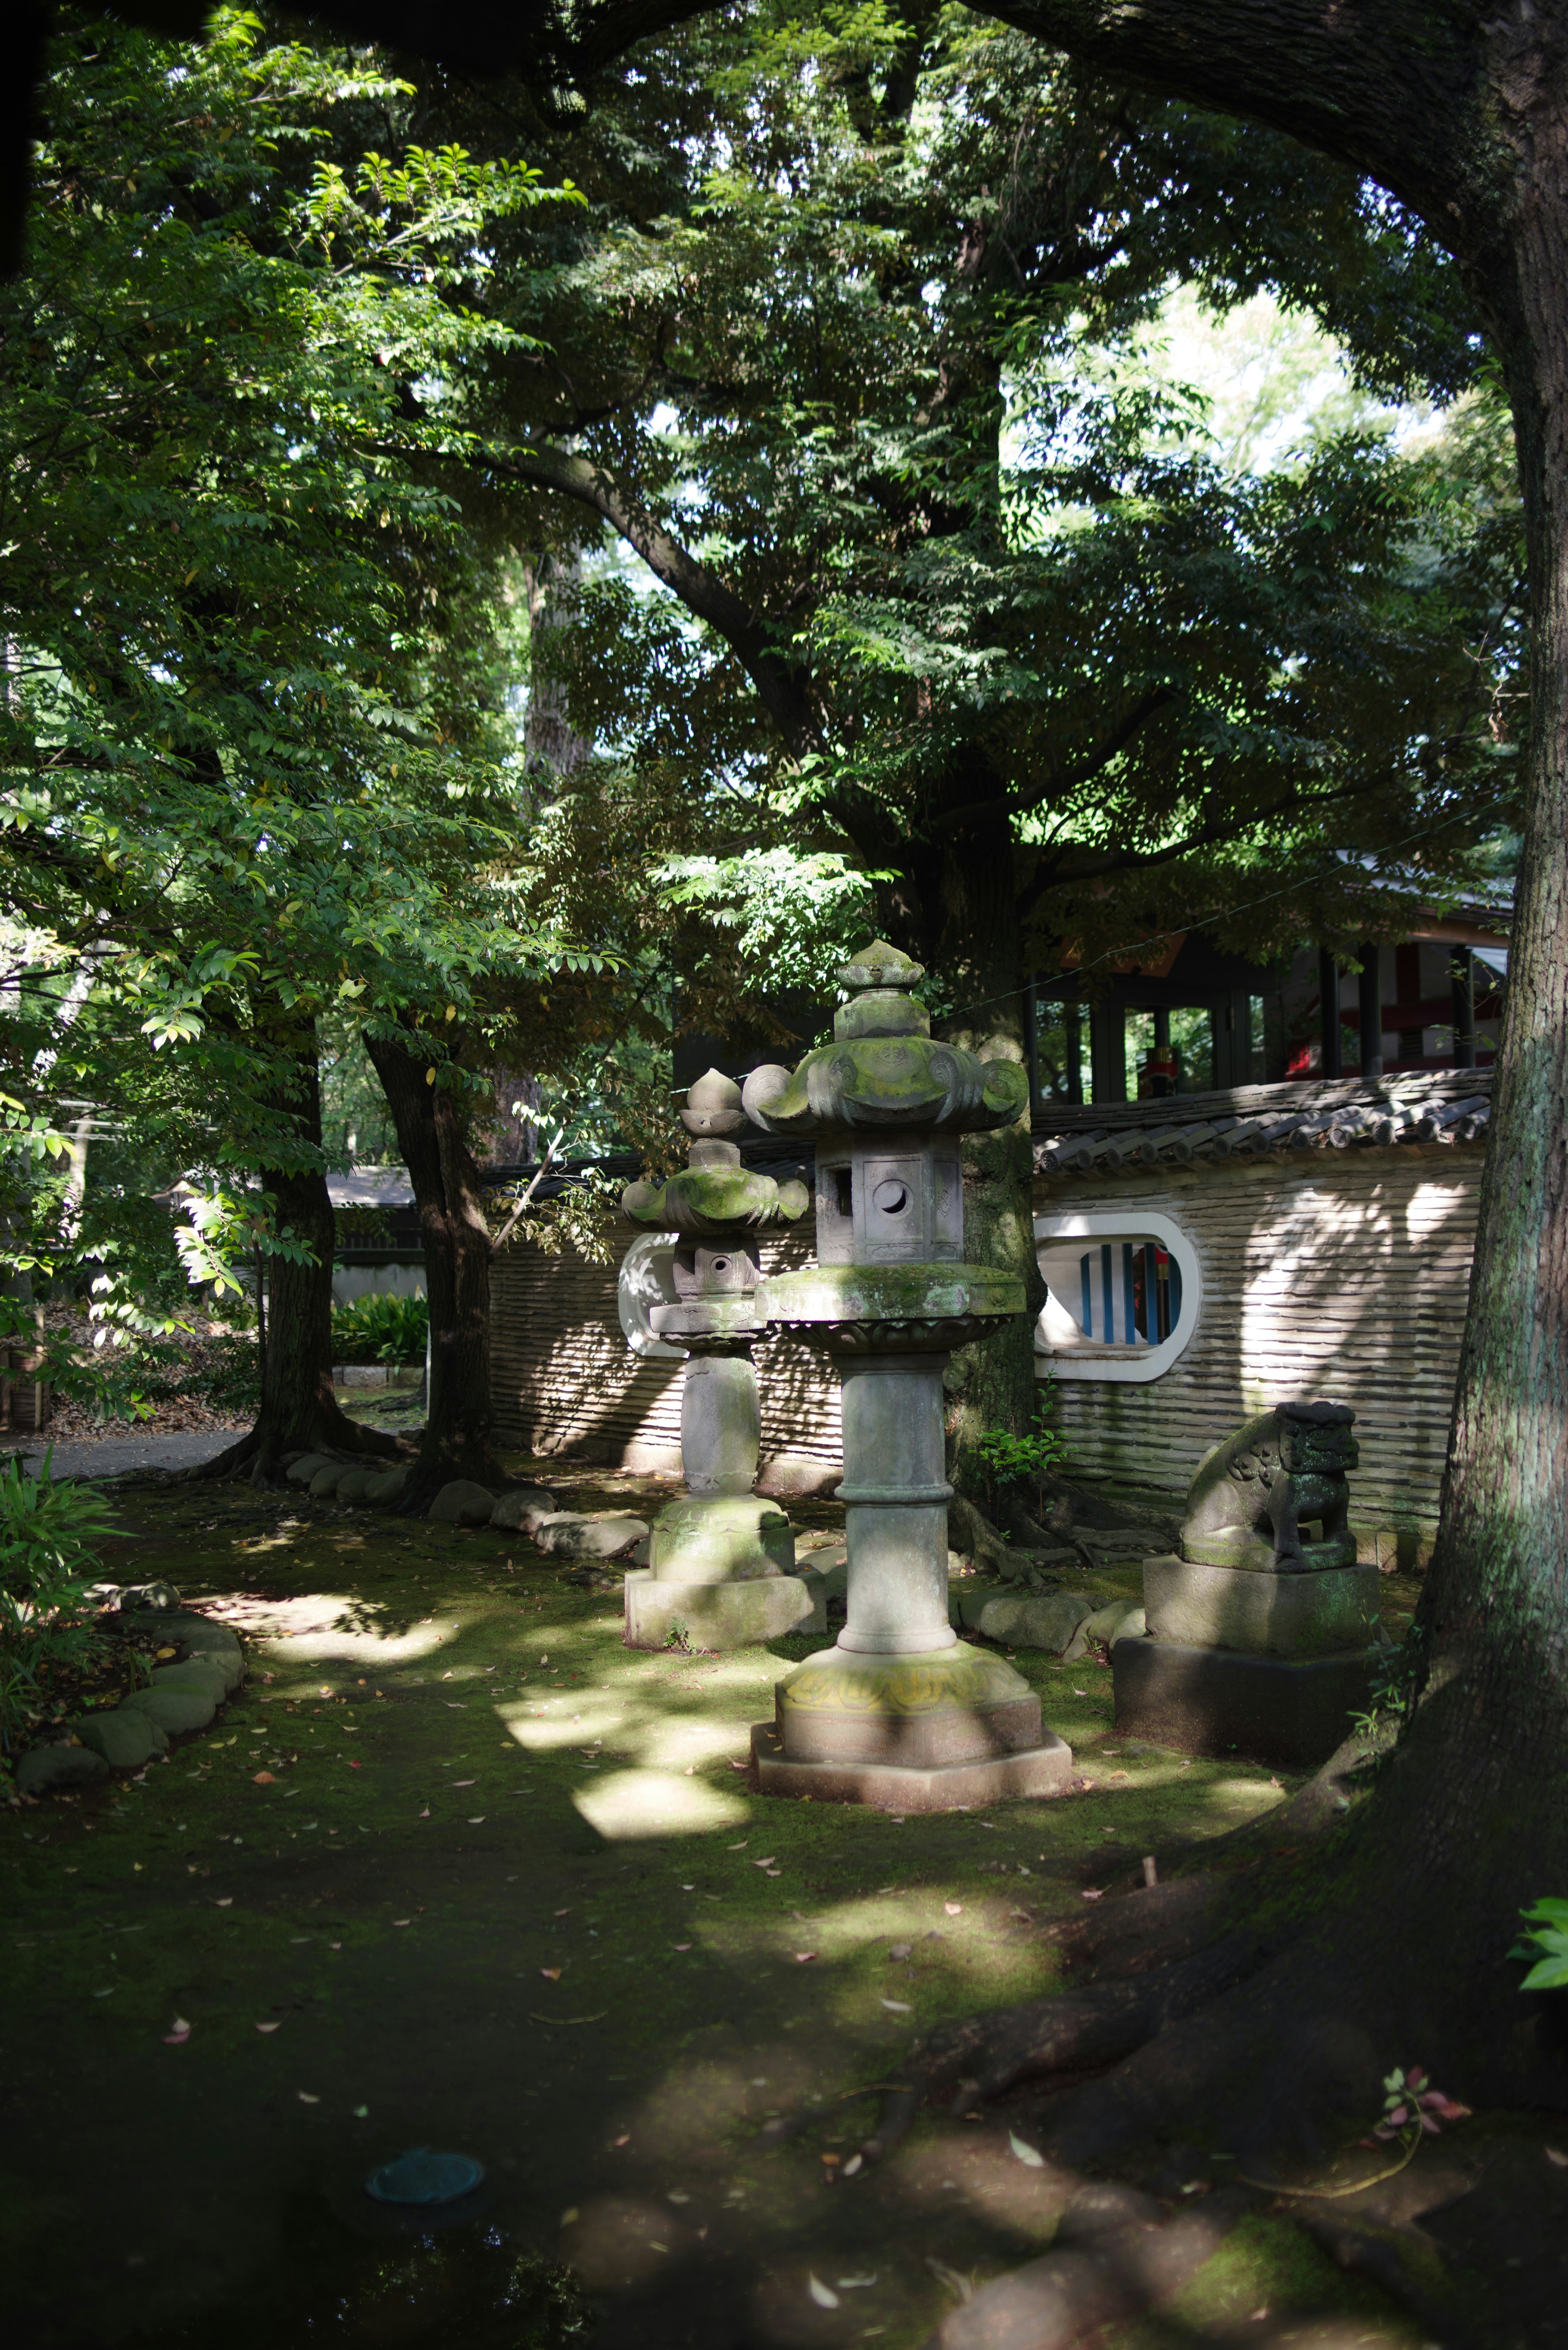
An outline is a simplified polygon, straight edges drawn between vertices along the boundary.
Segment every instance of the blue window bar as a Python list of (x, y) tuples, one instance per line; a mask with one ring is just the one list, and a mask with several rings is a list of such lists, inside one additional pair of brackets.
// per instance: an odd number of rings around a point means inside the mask
[[(1086, 1252), (1080, 1260), (1083, 1333), (1086, 1338), (1097, 1336), (1108, 1343), (1157, 1345), (1171, 1336), (1181, 1312), (1181, 1280), (1178, 1263), (1155, 1241), (1127, 1241), (1102, 1243), (1098, 1249), (1100, 1306), (1097, 1316), (1095, 1308), (1094, 1251)], [(1120, 1250), (1120, 1315), (1116, 1311), (1114, 1256)]]

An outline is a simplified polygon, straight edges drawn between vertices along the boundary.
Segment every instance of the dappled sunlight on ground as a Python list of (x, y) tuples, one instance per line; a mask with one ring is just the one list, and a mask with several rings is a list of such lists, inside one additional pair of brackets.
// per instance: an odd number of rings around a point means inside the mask
[[(253, 1642), (253, 1679), (213, 1731), (107, 1794), (0, 1821), (16, 1925), (10, 2064), (16, 2161), (6, 2168), (19, 2293), (69, 2300), (76, 2340), (223, 2341), (233, 2350), (304, 2339), (294, 2293), (308, 2277), (325, 2312), (363, 2230), (365, 2168), (410, 2144), (471, 2149), (492, 2176), (485, 2223), (505, 2241), (567, 2258), (602, 2298), (605, 2350), (744, 2340), (751, 2350), (874, 2340), (877, 2350), (915, 2350), (956, 2300), (955, 2278), (986, 2278), (1040, 2250), (1054, 2222), (1057, 2189), (1011, 2148), (1008, 2123), (927, 2116), (887, 2169), (832, 2185), (916, 2038), (934, 2023), (1047, 1991), (1059, 1963), (1044, 1930), (1141, 1877), (1142, 1856), (1189, 1855), (1289, 1793), (1270, 1773), (1120, 1743), (1106, 1668), (1017, 1657), (1093, 1787), (1050, 1802), (920, 1816), (758, 1797), (735, 1763), (807, 1641), (714, 1657), (625, 1649), (618, 1597), (569, 1585), (515, 1535), (452, 1530), (242, 1495), (216, 1527), (211, 1493), (147, 1504), (135, 1572), (164, 1574)], [(769, 2116), (805, 2110), (818, 2117), (808, 2135), (776, 2145), (757, 2136)], [(317, 2212), (309, 2256), (278, 2251), (304, 2205)], [(84, 2115), (107, 2160), (82, 2162)]]

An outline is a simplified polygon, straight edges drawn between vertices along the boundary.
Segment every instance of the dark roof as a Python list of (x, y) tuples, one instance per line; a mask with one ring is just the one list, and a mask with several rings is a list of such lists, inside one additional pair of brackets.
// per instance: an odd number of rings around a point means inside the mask
[(1458, 1144), (1485, 1139), (1494, 1070), (1490, 1066), (1409, 1074), (1363, 1083), (1359, 1078), (1255, 1086), (1218, 1092), (1083, 1107), (1048, 1104), (1033, 1117), (1033, 1156), (1036, 1174), (1100, 1174), (1158, 1164), (1303, 1149), (1390, 1146), (1404, 1143)]
[[(799, 1139), (756, 1134), (736, 1138), (743, 1164), (782, 1181), (796, 1176), (810, 1185), (813, 1180), (813, 1160), (809, 1151), (804, 1155)], [(556, 1162), (535, 1193), (535, 1200), (552, 1199), (592, 1170), (625, 1185), (641, 1179), (644, 1162), (637, 1152), (618, 1152), (593, 1159), (562, 1159)], [(519, 1187), (525, 1189), (537, 1171), (538, 1161), (486, 1165), (479, 1170), (480, 1183), (486, 1189)]]

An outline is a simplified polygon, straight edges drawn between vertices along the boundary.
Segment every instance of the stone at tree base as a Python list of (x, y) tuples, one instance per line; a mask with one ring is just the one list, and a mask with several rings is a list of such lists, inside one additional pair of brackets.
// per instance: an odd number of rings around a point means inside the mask
[(382, 1473), (373, 1473), (364, 1491), (364, 1499), (369, 1504), (379, 1506), (400, 1499), (407, 1485), (410, 1471), (408, 1465), (401, 1465)]
[(154, 1669), (150, 1684), (153, 1690), (192, 1694), (210, 1699), (215, 1707), (226, 1700), (230, 1685), (223, 1669), (216, 1659), (194, 1657), (170, 1665)]
[(91, 1748), (61, 1744), (35, 1747), (23, 1753), (15, 1768), (15, 1783), (19, 1794), (35, 1797), (90, 1785), (108, 1779), (110, 1768), (103, 1755)]
[(325, 1498), (334, 1494), (344, 1477), (351, 1472), (353, 1464), (340, 1461), (329, 1461), (317, 1470), (310, 1479), (306, 1490), (312, 1498)]
[(1092, 1642), (1113, 1646), (1117, 1638), (1143, 1637), (1147, 1629), (1146, 1609), (1129, 1601), (1116, 1601), (1098, 1610), (1080, 1624), (1068, 1645), (1061, 1653), (1064, 1662), (1075, 1662), (1087, 1653)]
[(307, 1486), (317, 1471), (332, 1464), (332, 1456), (317, 1451), (298, 1456), (285, 1471), (287, 1482)]
[(1119, 1639), (1113, 1652), (1116, 1731), (1193, 1753), (1230, 1756), (1278, 1767), (1314, 1769), (1325, 1761), (1351, 1731), (1353, 1715), (1368, 1711), (1386, 1652), (1379, 1648), (1295, 1659), (1142, 1638)]
[(232, 1647), (186, 1639), (188, 1655), (179, 1660), (181, 1666), (196, 1662), (221, 1677), (224, 1697), (230, 1694), (244, 1682), (246, 1672), (244, 1652), (236, 1643)]
[(138, 1609), (157, 1616), (178, 1608), (181, 1596), (179, 1590), (167, 1581), (156, 1580), (140, 1585), (121, 1586), (119, 1604), (123, 1614)]
[(358, 1503), (364, 1499), (369, 1486), (379, 1472), (375, 1467), (362, 1467), (348, 1469), (334, 1489), (334, 1496), (339, 1503)]
[(548, 1555), (567, 1559), (607, 1558), (618, 1555), (650, 1534), (648, 1523), (628, 1513), (598, 1519), (579, 1518), (567, 1522), (556, 1520), (547, 1530), (551, 1535)]
[(742, 1584), (677, 1584), (660, 1580), (647, 1567), (628, 1571), (624, 1578), (625, 1646), (646, 1650), (660, 1650), (683, 1631), (691, 1648), (710, 1649), (752, 1645), (789, 1635), (826, 1629), (826, 1599), (810, 1570)]
[(124, 1709), (144, 1711), (151, 1721), (172, 1736), (205, 1729), (213, 1720), (217, 1708), (214, 1700), (194, 1691), (172, 1690), (166, 1688), (140, 1690), (124, 1700)]
[(496, 1497), (486, 1488), (473, 1481), (462, 1479), (450, 1482), (441, 1487), (430, 1505), (426, 1514), (431, 1521), (468, 1525), (482, 1525), (490, 1523)]
[(1043, 1649), (1060, 1655), (1068, 1648), (1081, 1626), (1094, 1611), (1094, 1602), (1085, 1594), (1055, 1593), (1034, 1596), (994, 1596), (985, 1600), (970, 1622), (984, 1638), (1003, 1642), (1012, 1647)]
[(1163, 1556), (1144, 1562), (1145, 1601), (1150, 1635), (1159, 1640), (1260, 1654), (1303, 1658), (1362, 1649), (1377, 1639), (1380, 1575), (1376, 1565), (1348, 1565), (1284, 1574)]
[(135, 1769), (168, 1749), (168, 1735), (144, 1710), (120, 1707), (82, 1718), (70, 1725), (84, 1745), (102, 1756), (111, 1768)]
[(490, 1523), (499, 1528), (531, 1534), (545, 1518), (558, 1513), (557, 1499), (545, 1489), (533, 1484), (505, 1490), (494, 1503)]

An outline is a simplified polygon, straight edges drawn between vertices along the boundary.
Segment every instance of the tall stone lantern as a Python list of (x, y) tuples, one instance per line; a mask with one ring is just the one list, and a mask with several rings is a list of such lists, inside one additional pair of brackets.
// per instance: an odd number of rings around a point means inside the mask
[(737, 1084), (711, 1069), (690, 1088), (681, 1119), (691, 1136), (688, 1168), (661, 1185), (636, 1182), (622, 1194), (622, 1211), (635, 1224), (678, 1235), (673, 1264), (676, 1302), (653, 1308), (649, 1318), (654, 1334), (688, 1350), (681, 1404), (681, 1449), (686, 1493), (666, 1506), (652, 1524), (649, 1568), (627, 1574), (625, 1642), (636, 1648), (662, 1648), (677, 1624), (684, 1625), (700, 1646), (720, 1648), (763, 1641), (798, 1627), (813, 1612), (815, 1601), (794, 1572), (794, 1537), (785, 1515), (753, 1490), (759, 1458), (760, 1417), (752, 1346), (764, 1331), (756, 1303), (759, 1233), (800, 1220), (811, 1197), (800, 1180), (777, 1181), (743, 1167), (732, 1136), (747, 1125)]
[(1018, 1277), (963, 1260), (961, 1135), (1007, 1124), (1028, 1098), (1025, 1070), (931, 1039), (928, 1012), (912, 995), (923, 971), (894, 948), (877, 942), (838, 973), (853, 998), (836, 1016), (834, 1043), (808, 1054), (796, 1069), (760, 1068), (746, 1081), (744, 1108), (765, 1132), (815, 1139), (817, 1263), (763, 1283), (758, 1299), (769, 1324), (833, 1356), (841, 1373), (848, 1618), (836, 1648), (813, 1657), (778, 1686), (775, 1721), (753, 1731), (753, 1751), (763, 1792), (929, 1810), (1062, 1791), (1072, 1776), (1071, 1750), (1042, 1725), (1040, 1702), (1022, 1676), (994, 1653), (958, 1642), (948, 1615), (943, 1376), (951, 1350), (1026, 1307)]

